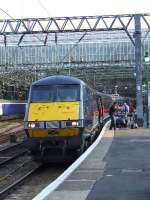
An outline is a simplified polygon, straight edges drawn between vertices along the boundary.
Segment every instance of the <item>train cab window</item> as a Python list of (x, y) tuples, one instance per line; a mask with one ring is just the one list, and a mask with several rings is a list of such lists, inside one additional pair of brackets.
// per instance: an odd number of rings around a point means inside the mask
[(80, 98), (79, 91), (79, 86), (72, 86), (68, 85), (70, 86), (61, 86), (57, 88), (57, 97), (56, 101), (77, 101), (78, 99), (78, 102)]
[(68, 101), (79, 101), (80, 99), (80, 86), (78, 85), (60, 85), (50, 86), (46, 85), (48, 86), (35, 86), (32, 88), (31, 95), (31, 101), (34, 102), (51, 102)]
[(41, 102), (54, 101), (54, 97), (55, 93), (54, 95), (55, 91), (54, 88), (50, 88), (47, 86), (35, 86), (32, 88), (31, 95), (31, 101), (34, 102)]

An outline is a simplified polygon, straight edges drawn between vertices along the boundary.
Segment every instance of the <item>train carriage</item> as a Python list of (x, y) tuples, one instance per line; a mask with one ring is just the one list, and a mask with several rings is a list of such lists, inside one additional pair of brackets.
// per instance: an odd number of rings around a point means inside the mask
[(48, 160), (54, 157), (58, 154), (61, 158), (65, 155), (70, 152), (83, 152), (86, 147), (94, 140), (100, 127), (103, 122), (105, 112), (104, 105), (102, 98), (107, 99), (107, 106), (112, 102), (111, 97), (108, 95), (100, 94), (93, 90), (85, 83), (83, 81), (73, 77), (57, 75), (45, 78), (33, 83), (30, 90), (28, 105), (26, 112), (25, 119), (25, 129), (27, 136), (27, 145), (32, 153), (33, 155), (37, 155), (44, 160)]

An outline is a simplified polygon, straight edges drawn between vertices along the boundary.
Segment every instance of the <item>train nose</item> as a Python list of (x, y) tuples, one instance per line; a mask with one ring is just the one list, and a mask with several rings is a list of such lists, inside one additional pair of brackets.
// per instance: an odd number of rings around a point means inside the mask
[(28, 117), (28, 121), (53, 121), (70, 120), (78, 120), (79, 118), (79, 113), (80, 103), (79, 101), (75, 101), (73, 102), (57, 102), (37, 103), (30, 103)]

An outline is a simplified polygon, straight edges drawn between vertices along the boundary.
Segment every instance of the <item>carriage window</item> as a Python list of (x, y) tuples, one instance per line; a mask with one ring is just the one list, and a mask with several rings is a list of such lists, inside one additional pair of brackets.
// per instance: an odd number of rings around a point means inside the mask
[(57, 85), (55, 86), (33, 86), (31, 93), (31, 101), (34, 102), (50, 102), (73, 101), (79, 101), (80, 99), (80, 86), (78, 85)]

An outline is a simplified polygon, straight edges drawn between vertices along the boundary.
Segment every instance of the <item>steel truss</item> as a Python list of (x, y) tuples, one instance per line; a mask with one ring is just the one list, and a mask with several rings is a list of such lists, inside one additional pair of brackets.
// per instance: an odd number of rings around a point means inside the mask
[[(67, 43), (67, 38), (69, 37), (64, 38), (65, 34), (69, 33), (71, 35), (74, 40), (74, 47), (69, 50), (68, 54), (72, 53), (72, 49), (79, 45), (83, 40), (86, 44), (86, 40), (88, 37), (89, 32), (93, 32), (122, 31), (126, 34), (126, 41), (130, 40), (133, 48), (135, 65), (127, 72), (127, 65), (120, 70), (119, 68), (110, 70), (115, 72), (112, 74), (108, 71), (106, 72), (106, 69), (103, 70), (103, 63), (97, 67), (93, 66), (88, 60), (86, 60), (91, 65), (87, 67), (87, 70), (82, 70), (83, 75), (88, 82), (94, 83), (95, 87), (96, 85), (95, 79), (98, 86), (100, 82), (100, 78), (98, 79), (95, 74), (101, 75), (102, 76), (107, 73), (106, 80), (109, 74), (109, 79), (112, 75), (114, 79), (116, 78), (116, 71), (119, 71), (121, 77), (125, 75), (125, 73), (133, 73), (134, 69), (136, 73), (136, 89), (137, 111), (138, 119), (142, 120), (143, 116), (142, 91), (142, 75), (143, 71), (142, 66), (142, 59), (144, 47), (146, 39), (147, 39), (150, 31), (150, 13), (144, 13), (142, 14), (113, 15), (93, 16), (65, 17), (47, 18), (36, 18), (18, 19), (14, 19), (0, 20), (0, 41), (5, 46), (9, 45), (9, 42), (14, 40), (10, 36), (15, 36), (14, 42), (16, 46), (26, 46), (27, 42), (29, 44), (27, 39), (31, 40), (30, 45), (33, 46), (39, 45), (48, 46), (51, 41), (54, 42), (56, 47), (60, 40), (60, 36), (62, 41), (64, 39), (64, 43)], [(55, 69), (56, 73), (62, 72), (69, 71), (69, 76), (73, 70), (75, 75), (81, 67), (72, 69), (70, 63), (72, 62), (71, 55), (65, 55), (61, 61), (62, 63), (62, 68), (56, 67)], [(39, 68), (35, 67), (34, 73), (44, 70), (41, 65)], [(68, 57), (70, 59), (69, 66), (65, 63), (67, 59), (64, 58)], [(75, 32), (79, 34), (80, 33), (79, 37), (75, 37)], [(78, 64), (76, 59), (74, 65)], [(81, 62), (79, 60), (80, 65), (85, 64)], [(111, 69), (113, 68), (111, 64)]]
[[(134, 28), (132, 23), (133, 23), (134, 18), (135, 14), (128, 14), (126, 15), (114, 15), (92, 16), (67, 17), (43, 18), (34, 18), (18, 19), (14, 19), (0, 20), (0, 35), (2, 35), (3, 36), (4, 44), (7, 45), (7, 39), (8, 35), (19, 35), (19, 37), (17, 42), (18, 46), (23, 40), (25, 36), (25, 35), (38, 34), (45, 34), (43, 40), (42, 38), (43, 45), (46, 45), (49, 33), (55, 33), (55, 42), (57, 43), (58, 38), (57, 37), (57, 33), (76, 32), (85, 32), (102, 31), (114, 31), (121, 30), (125, 31), (127, 35), (130, 39), (133, 44), (134, 45), (135, 45), (134, 36), (128, 30)], [(143, 26), (147, 29), (147, 32), (144, 37), (145, 39), (150, 30), (150, 14), (146, 13), (144, 14), (138, 14), (143, 22)], [(85, 35), (84, 35), (79, 39), (79, 43), (82, 40)]]

